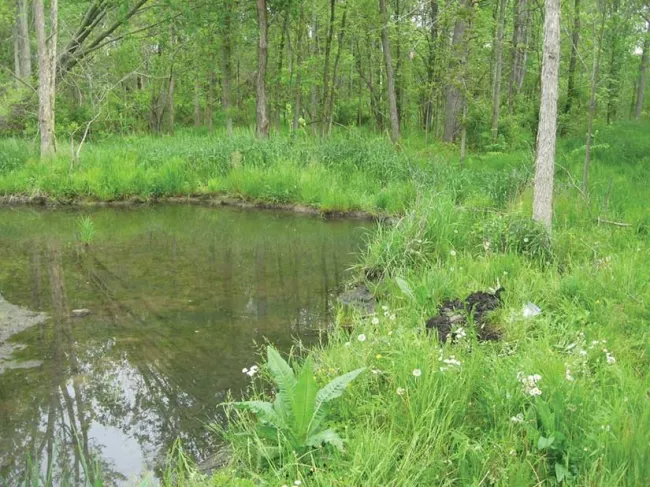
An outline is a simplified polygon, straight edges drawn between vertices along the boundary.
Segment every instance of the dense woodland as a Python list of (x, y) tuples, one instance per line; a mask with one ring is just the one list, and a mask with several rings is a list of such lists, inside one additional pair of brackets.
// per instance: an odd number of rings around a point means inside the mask
[[(106, 135), (139, 133), (172, 134), (177, 127), (196, 126), (211, 130), (256, 124), (259, 135), (292, 130), (325, 137), (337, 126), (362, 126), (386, 133), (396, 142), (402, 133), (425, 132), (427, 137), (481, 149), (506, 148), (534, 138), (539, 111), (544, 8), (542, 0), (261, 0), (253, 1), (101, 0), (80, 1), (4, 0), (0, 6), (0, 129), (3, 134), (34, 135), (37, 131), (38, 91), (53, 91), (40, 116), (52, 118), (44, 150), (54, 150), (54, 143)], [(650, 38), (650, 10), (646, 0), (575, 0), (562, 2), (559, 102), (559, 131), (583, 133), (595, 117), (608, 122), (640, 117), (643, 112)]]

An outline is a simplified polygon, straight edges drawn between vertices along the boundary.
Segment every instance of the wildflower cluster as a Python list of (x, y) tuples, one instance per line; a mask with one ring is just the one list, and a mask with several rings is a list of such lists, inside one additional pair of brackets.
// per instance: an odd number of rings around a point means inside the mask
[(461, 362), (457, 359), (456, 359), (455, 355), (451, 355), (446, 359), (442, 359), (442, 353), (439, 357), (439, 361), (443, 362), (447, 366), (442, 366), (438, 369), (442, 372), (448, 369), (461, 366)]
[(382, 308), (384, 317), (388, 318), (391, 321), (395, 321), (396, 319), (396, 315), (390, 311), (389, 307), (384, 305)]
[(242, 369), (242, 372), (250, 377), (254, 377), (259, 371), (259, 367), (255, 365), (254, 365), (249, 368), (246, 368)]
[(517, 377), (518, 381), (522, 383), (523, 387), (523, 391), (526, 395), (535, 396), (540, 396), (542, 393), (541, 389), (538, 387), (538, 383), (543, 378), (538, 374), (525, 376), (522, 372), (518, 372)]

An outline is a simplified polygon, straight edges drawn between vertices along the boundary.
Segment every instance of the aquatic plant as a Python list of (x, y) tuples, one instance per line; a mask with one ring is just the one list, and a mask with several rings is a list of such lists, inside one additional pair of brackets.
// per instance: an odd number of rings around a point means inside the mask
[(95, 233), (95, 228), (93, 220), (88, 216), (81, 216), (78, 221), (78, 237), (81, 242), (87, 246), (91, 243), (94, 237)]

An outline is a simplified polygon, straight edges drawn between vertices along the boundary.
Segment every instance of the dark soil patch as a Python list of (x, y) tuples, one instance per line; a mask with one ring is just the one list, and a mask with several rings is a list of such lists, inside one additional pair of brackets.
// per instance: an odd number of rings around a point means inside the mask
[(468, 318), (472, 316), (476, 335), (479, 341), (493, 341), (501, 339), (501, 334), (486, 321), (488, 313), (500, 307), (502, 303), (500, 296), (504, 289), (500, 287), (496, 292), (492, 293), (480, 291), (472, 293), (463, 301), (456, 299), (448, 299), (442, 302), (438, 309), (438, 315), (430, 318), (426, 322), (426, 327), (429, 332), (436, 330), (440, 341), (444, 344), (449, 338), (453, 341), (457, 338), (454, 330), (468, 325)]

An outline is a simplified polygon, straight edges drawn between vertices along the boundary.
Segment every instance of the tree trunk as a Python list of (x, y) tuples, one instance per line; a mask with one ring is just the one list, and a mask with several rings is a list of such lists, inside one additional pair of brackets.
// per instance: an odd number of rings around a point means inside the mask
[(168, 94), (167, 98), (168, 106), (168, 129), (170, 135), (174, 135), (175, 117), (175, 81), (173, 67), (173, 63), (170, 68), (170, 72), (168, 86)]
[(296, 75), (295, 86), (294, 109), (292, 128), (294, 132), (298, 130), (300, 125), (302, 93), (302, 56), (304, 28), (304, 5), (301, 3), (297, 37), (296, 56)]
[(436, 45), (438, 37), (438, 4), (436, 0), (430, 0), (430, 33), (428, 41), (427, 77), (427, 97), (425, 113), (425, 138), (428, 142), (428, 135), (431, 129), (433, 114), (434, 90), (436, 75), (435, 65), (436, 61)]
[(223, 48), (223, 66), (222, 89), (222, 101), (226, 118), (226, 131), (228, 136), (232, 136), (233, 130), (231, 92), (232, 64), (232, 18), (233, 2), (228, 0), (225, 10), (224, 15)]
[(528, 0), (515, 0), (514, 25), (512, 43), (512, 67), (509, 81), (508, 96), (508, 105), (511, 113), (514, 106), (514, 100), (521, 90), (526, 72), (526, 66), (528, 47), (528, 30), (529, 17)]
[(282, 96), (282, 78), (283, 60), (285, 40), (287, 36), (287, 31), (289, 24), (289, 18), (290, 14), (288, 10), (285, 10), (280, 41), (277, 51), (278, 51), (276, 74), (277, 73), (272, 91), (274, 100), (271, 116), (275, 130), (280, 131), (280, 120), (283, 109)]
[(336, 83), (338, 68), (344, 41), (347, 11), (347, 3), (346, 1), (344, 8), (338, 39), (338, 43), (333, 70), (332, 79), (327, 108), (326, 112), (327, 114), (327, 136), (331, 133), (333, 122), (334, 101), (336, 89)]
[(571, 110), (573, 102), (576, 96), (575, 85), (575, 78), (578, 53), (578, 46), (580, 38), (580, 31), (581, 27), (580, 16), (580, 0), (575, 0), (574, 7), (574, 22), (572, 36), (572, 42), (571, 51), (568, 74), (567, 93), (567, 97), (564, 109), (564, 113), (569, 113)]
[(601, 23), (598, 36), (597, 41), (594, 45), (594, 54), (592, 67), (590, 93), (590, 100), (587, 124), (587, 130), (585, 146), (585, 160), (583, 168), (583, 173), (582, 188), (583, 194), (587, 195), (589, 170), (591, 159), (591, 150), (593, 122), (596, 106), (596, 96), (598, 81), (598, 75), (600, 67), (600, 62), (602, 50), (602, 43), (605, 24), (606, 11), (606, 7), (601, 0), (598, 7), (601, 9)]
[(198, 128), (201, 124), (200, 115), (200, 88), (199, 77), (198, 72), (195, 76), (194, 93), (194, 126)]
[(32, 73), (31, 56), (28, 22), (28, 0), (17, 0), (16, 17), (14, 40), (15, 70), (15, 76), (24, 82), (29, 84)]
[(329, 71), (331, 52), (331, 45), (333, 40), (333, 36), (335, 17), (335, 10), (336, 0), (330, 0), (330, 13), (328, 30), (326, 39), (323, 75), (323, 86), (321, 95), (320, 118), (319, 122), (321, 135), (324, 135), (326, 128), (326, 111), (329, 88)]
[[(619, 12), (620, 0), (614, 0), (608, 3), (611, 5), (611, 22), (608, 22), (608, 28), (609, 34), (606, 45), (610, 50), (609, 72), (606, 78), (607, 106), (606, 120), (608, 125), (612, 123), (616, 118), (620, 86), (619, 74), (620, 68), (620, 58), (624, 56), (619, 47), (619, 38), (621, 37)], [(603, 9), (607, 9), (606, 4)]]
[(257, 52), (258, 64), (256, 84), (256, 119), (257, 117), (256, 132), (258, 138), (268, 138), (269, 132), (269, 125), (265, 79), (266, 75), (268, 51), (267, 44), (268, 29), (266, 0), (256, 0), (256, 4), (258, 21), (258, 47)]
[(384, 54), (384, 59), (386, 68), (387, 92), (391, 125), (391, 132), (390, 136), (393, 143), (398, 143), (400, 136), (399, 117), (398, 113), (395, 89), (394, 75), (390, 47), (390, 43), (388, 35), (388, 17), (386, 5), (386, 0), (379, 0), (379, 4), (382, 24), (381, 33), (382, 46)]
[(447, 84), (445, 100), (445, 115), (443, 139), (446, 142), (453, 142), (456, 138), (459, 128), (459, 114), (463, 105), (463, 93), (461, 90), (462, 78), (465, 76), (460, 71), (466, 61), (466, 46), (463, 45), (465, 40), (466, 18), (468, 8), (472, 8), (469, 0), (460, 0), (460, 9), (454, 27), (452, 42), (452, 58), (450, 62), (449, 70), (453, 75), (455, 79)]
[(558, 90), (560, 55), (560, 0), (545, 0), (544, 40), (541, 79), (541, 98), (537, 142), (533, 205), (533, 219), (543, 224), (550, 231), (552, 223), (552, 208), (556, 143)]
[(36, 33), (38, 44), (39, 66), (39, 111), (38, 115), (39, 123), (41, 157), (55, 153), (55, 100), (56, 58), (58, 26), (58, 0), (50, 0), (50, 22), (49, 37), (47, 33), (43, 0), (34, 0)]
[(494, 77), (493, 90), (493, 105), (491, 130), (492, 134), (492, 142), (496, 144), (498, 137), (499, 111), (500, 110), (501, 94), (502, 57), (502, 49), (503, 39), (505, 20), (506, 0), (500, 0), (499, 5), (499, 11), (496, 41), (496, 53)]
[(637, 89), (636, 101), (634, 115), (635, 120), (639, 120), (641, 116), (643, 108), (644, 94), (646, 86), (646, 78), (648, 67), (648, 60), (650, 48), (650, 20), (647, 23), (647, 30), (644, 42), (643, 47), (639, 70), (639, 79)]
[(214, 70), (212, 67), (210, 70), (209, 84), (208, 99), (208, 120), (209, 132), (212, 134), (214, 131), (214, 103), (215, 81), (215, 75)]

